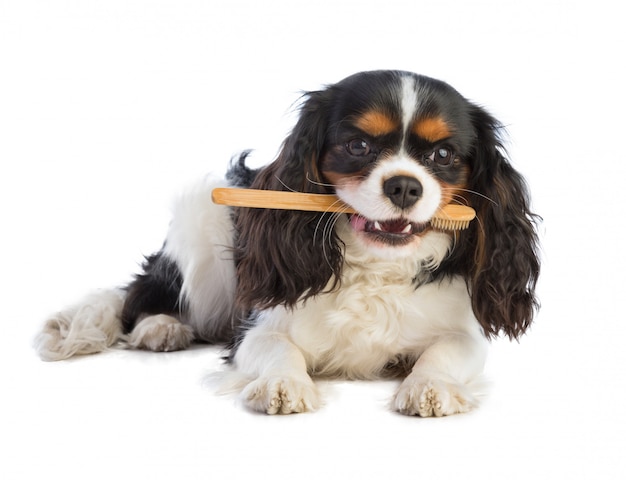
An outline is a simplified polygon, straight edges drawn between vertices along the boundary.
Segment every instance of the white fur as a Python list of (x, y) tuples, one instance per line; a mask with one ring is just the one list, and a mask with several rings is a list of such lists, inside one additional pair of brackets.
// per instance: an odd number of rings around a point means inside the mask
[[(476, 404), (476, 399), (467, 385), (481, 373), (486, 356), (486, 341), (473, 314), (465, 282), (460, 277), (426, 284), (416, 289), (411, 280), (420, 267), (422, 259), (415, 256), (386, 260), (372, 254), (356, 240), (348, 229), (342, 230), (347, 249), (341, 288), (337, 291), (309, 299), (292, 310), (280, 307), (261, 312), (255, 326), (248, 331), (235, 356), (235, 369), (253, 380), (243, 390), (241, 398), (251, 408), (269, 413), (288, 413), (292, 411), (313, 410), (320, 404), (319, 394), (313, 386), (311, 375), (339, 375), (350, 378), (374, 378), (391, 362), (402, 356), (418, 359), (411, 373), (402, 384), (392, 404), (401, 413), (440, 416), (467, 411)], [(438, 264), (446, 253), (449, 242), (446, 235), (430, 231), (421, 246), (430, 245), (431, 262)]]
[(234, 229), (231, 216), (231, 210), (227, 207), (213, 203), (211, 193), (214, 188), (226, 186), (227, 182), (209, 177), (186, 191), (175, 203), (172, 219), (164, 248), (164, 252), (177, 263), (183, 277), (182, 294), (189, 303), (189, 318), (180, 319), (192, 327), (198, 339), (208, 340), (215, 339), (225, 319), (230, 319), (232, 306), (236, 285), (236, 276), (234, 263), (232, 259), (233, 235)]
[[(214, 204), (211, 199), (212, 188), (227, 185), (224, 181), (208, 177), (189, 189), (175, 203), (164, 252), (176, 261), (184, 277), (182, 294), (189, 303), (189, 317), (177, 319), (190, 327), (174, 326), (164, 327), (162, 321), (150, 320), (142, 325), (131, 337), (129, 345), (136, 348), (145, 348), (159, 351), (185, 348), (194, 337), (198, 339), (215, 339), (218, 330), (224, 330), (223, 325), (230, 320), (235, 287), (235, 270), (230, 251), (233, 245), (233, 227), (229, 208)], [(75, 304), (51, 316), (45, 323), (43, 330), (35, 339), (35, 346), (42, 359), (52, 361), (65, 359), (75, 355), (89, 354), (104, 351), (123, 337), (120, 318), (125, 295), (124, 291), (115, 289), (94, 292)]]
[(346, 203), (350, 205), (361, 214), (371, 220), (384, 220), (397, 217), (398, 208), (390, 202), (381, 189), (381, 185), (388, 179), (398, 175), (410, 175), (419, 181), (423, 188), (422, 197), (409, 211), (402, 212), (402, 217), (413, 222), (420, 223), (428, 222), (436, 212), (440, 204), (442, 197), (441, 186), (425, 168), (404, 154), (400, 154), (384, 160), (364, 179), (343, 184), (336, 187), (337, 195)]
[(107, 349), (120, 339), (122, 334), (120, 321), (119, 317), (123, 306), (124, 294), (121, 290), (99, 290), (86, 296), (74, 305), (52, 315), (45, 323), (41, 333), (35, 338), (35, 346), (41, 358), (47, 361), (54, 361), (66, 359), (73, 356), (100, 352)]
[(194, 336), (191, 326), (184, 325), (177, 319), (171, 316), (163, 314), (144, 317), (134, 328), (129, 337), (128, 344), (134, 348), (155, 351), (173, 351), (182, 350), (188, 348), (193, 340)]
[[(403, 381), (392, 403), (394, 410), (410, 415), (437, 416), (465, 412), (477, 402), (469, 384), (482, 372), (487, 343), (473, 314), (465, 281), (457, 277), (415, 286), (413, 279), (424, 269), (435, 267), (445, 258), (452, 241), (447, 234), (431, 230), (407, 246), (398, 248), (373, 245), (352, 229), (345, 217), (340, 217), (336, 227), (346, 247), (340, 290), (310, 298), (293, 309), (277, 308), (260, 312), (254, 326), (248, 330), (234, 357), (234, 373), (230, 383), (240, 388), (240, 398), (252, 409), (272, 414), (311, 411), (321, 406), (321, 398), (312, 375), (342, 376), (350, 378), (374, 378), (390, 363), (403, 356), (416, 361), (411, 374)], [(145, 318), (130, 336), (130, 346), (159, 350), (185, 349), (194, 334), (198, 339), (210, 334), (219, 320), (230, 314), (235, 286), (235, 272), (231, 254), (233, 227), (228, 209), (211, 203), (210, 193), (216, 182), (204, 181), (179, 199), (164, 250), (179, 266), (184, 276), (183, 294), (191, 306), (190, 318), (178, 319), (162, 315)], [(112, 290), (99, 292), (49, 319), (37, 340), (40, 355), (48, 361), (105, 350), (121, 337), (119, 318), (123, 301), (123, 292)], [(416, 221), (433, 211), (441, 193), (417, 167), (411, 167), (425, 187), (423, 196), (409, 215)], [(396, 168), (410, 167), (400, 157), (373, 174), (381, 177)], [(363, 207), (364, 214), (381, 207), (371, 202)]]
[(409, 127), (414, 119), (418, 106), (419, 99), (417, 89), (416, 80), (410, 76), (403, 76), (401, 82), (401, 89), (400, 94), (403, 130), (406, 133)]

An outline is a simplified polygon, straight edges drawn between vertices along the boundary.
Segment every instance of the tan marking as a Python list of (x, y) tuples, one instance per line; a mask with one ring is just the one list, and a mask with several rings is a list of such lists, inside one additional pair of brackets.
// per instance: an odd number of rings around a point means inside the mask
[(451, 135), (450, 130), (446, 122), (440, 117), (435, 117), (433, 118), (427, 118), (419, 120), (413, 125), (413, 132), (422, 138), (432, 143), (439, 141), (448, 137)]
[(349, 184), (356, 184), (360, 183), (365, 180), (367, 174), (367, 170), (356, 171), (358, 172), (346, 173), (340, 173), (328, 171), (329, 172), (324, 172), (326, 183), (330, 183), (335, 186), (345, 186)]
[(442, 207), (450, 203), (456, 203), (470, 206), (469, 200), (466, 194), (467, 184), (470, 172), (469, 166), (465, 165), (461, 167), (461, 176), (458, 183), (454, 184), (438, 179), (441, 188), (442, 196), (440, 207)]
[(356, 127), (368, 134), (372, 136), (380, 136), (388, 134), (399, 128), (399, 124), (383, 113), (376, 111), (369, 111), (358, 118), (355, 123)]

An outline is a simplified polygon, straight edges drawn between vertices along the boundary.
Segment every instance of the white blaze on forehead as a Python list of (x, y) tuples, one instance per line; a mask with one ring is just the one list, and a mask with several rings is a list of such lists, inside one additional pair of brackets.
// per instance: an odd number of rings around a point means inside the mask
[(416, 113), (418, 100), (417, 87), (415, 78), (408, 76), (404, 76), (401, 80), (400, 102), (402, 114), (403, 132), (407, 131), (412, 123)]

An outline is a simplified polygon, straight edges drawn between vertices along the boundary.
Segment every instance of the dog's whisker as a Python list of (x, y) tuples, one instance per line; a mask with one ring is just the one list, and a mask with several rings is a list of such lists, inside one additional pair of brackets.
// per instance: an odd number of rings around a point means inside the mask
[[(498, 122), (482, 108), (465, 100), (445, 83), (407, 72), (373, 71), (352, 76), (337, 85), (303, 95), (300, 117), (273, 164), (258, 169), (245, 166), (246, 151), (233, 161), (224, 181), (204, 182), (179, 199), (163, 248), (145, 259), (141, 272), (123, 289), (96, 292), (48, 319), (36, 342), (42, 359), (55, 360), (107, 350), (119, 340), (126, 340), (129, 347), (165, 352), (187, 348), (192, 340), (229, 345), (228, 360), (233, 368), (223, 377), (225, 391), (239, 391), (239, 397), (249, 409), (275, 415), (317, 410), (323, 403), (312, 375), (365, 379), (403, 375), (390, 405), (402, 414), (436, 417), (466, 412), (475, 406), (488, 340), (503, 333), (516, 340), (529, 328), (538, 304), (533, 294), (539, 274), (538, 238), (523, 180), (497, 148), (501, 143)], [(478, 223), (460, 232), (428, 227), (427, 216), (444, 198), (455, 211), (459, 205), (476, 204)], [(294, 203), (284, 199), (301, 190), (306, 195), (313, 192), (337, 193), (348, 201), (320, 208), (324, 202)], [(213, 205), (223, 184), (232, 186), (239, 201), (230, 208)], [(475, 183), (462, 183), (460, 177), (472, 164)], [(320, 144), (328, 153), (315, 173), (310, 160), (320, 161)], [(452, 146), (468, 144), (464, 155), (452, 156)], [(421, 145), (432, 152), (420, 162), (416, 155)], [(243, 200), (268, 196), (273, 201), (254, 204)], [(490, 194), (453, 186), (455, 182)], [(265, 192), (244, 191), (251, 184)]]
[[(334, 206), (341, 203), (341, 201), (337, 200), (321, 215), (314, 230), (313, 242), (315, 243), (317, 238), (317, 234), (320, 229), (322, 223), (324, 220), (324, 225), (322, 229), (322, 238), (321, 242), (323, 253), (323, 257), (330, 266), (329, 256), (327, 250), (327, 243), (332, 246), (333, 242), (332, 237), (336, 224), (341, 216), (349, 211), (351, 207), (346, 206), (342, 207), (340, 211), (335, 212), (331, 211)], [(330, 216), (326, 216), (330, 214)]]
[(276, 175), (273, 176), (285, 187), (285, 189), (292, 192), (296, 192), (296, 190), (290, 187), (284, 182)]
[(336, 186), (330, 183), (325, 183), (316, 181), (310, 178), (310, 177), (307, 171), (306, 178), (307, 182), (308, 182), (314, 185), (326, 187), (333, 188)]
[(455, 193), (453, 193), (449, 196), (451, 197), (451, 201), (455, 203), (455, 204), (464, 205), (469, 205), (469, 201), (464, 197), (462, 195)]
[(449, 190), (461, 191), (475, 195), (479, 196), (487, 200), (497, 206), (498, 206), (498, 203), (494, 200), (487, 196), (481, 193), (474, 190), (468, 189), (458, 188), (454, 187), (456, 188), (445, 188), (443, 189), (444, 191)]

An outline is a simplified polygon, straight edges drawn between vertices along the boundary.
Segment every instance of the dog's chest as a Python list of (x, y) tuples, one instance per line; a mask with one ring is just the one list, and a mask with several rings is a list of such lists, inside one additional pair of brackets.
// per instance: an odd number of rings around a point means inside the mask
[(314, 373), (345, 376), (355, 378), (369, 378), (380, 374), (387, 365), (410, 351), (415, 351), (415, 344), (410, 350), (406, 340), (415, 336), (411, 331), (420, 323), (420, 310), (416, 300), (416, 288), (411, 279), (392, 271), (350, 271), (343, 280), (339, 290), (319, 297), (314, 301), (306, 304), (300, 313), (302, 322), (296, 322), (301, 326), (293, 332), (296, 342), (308, 357), (308, 363)]

